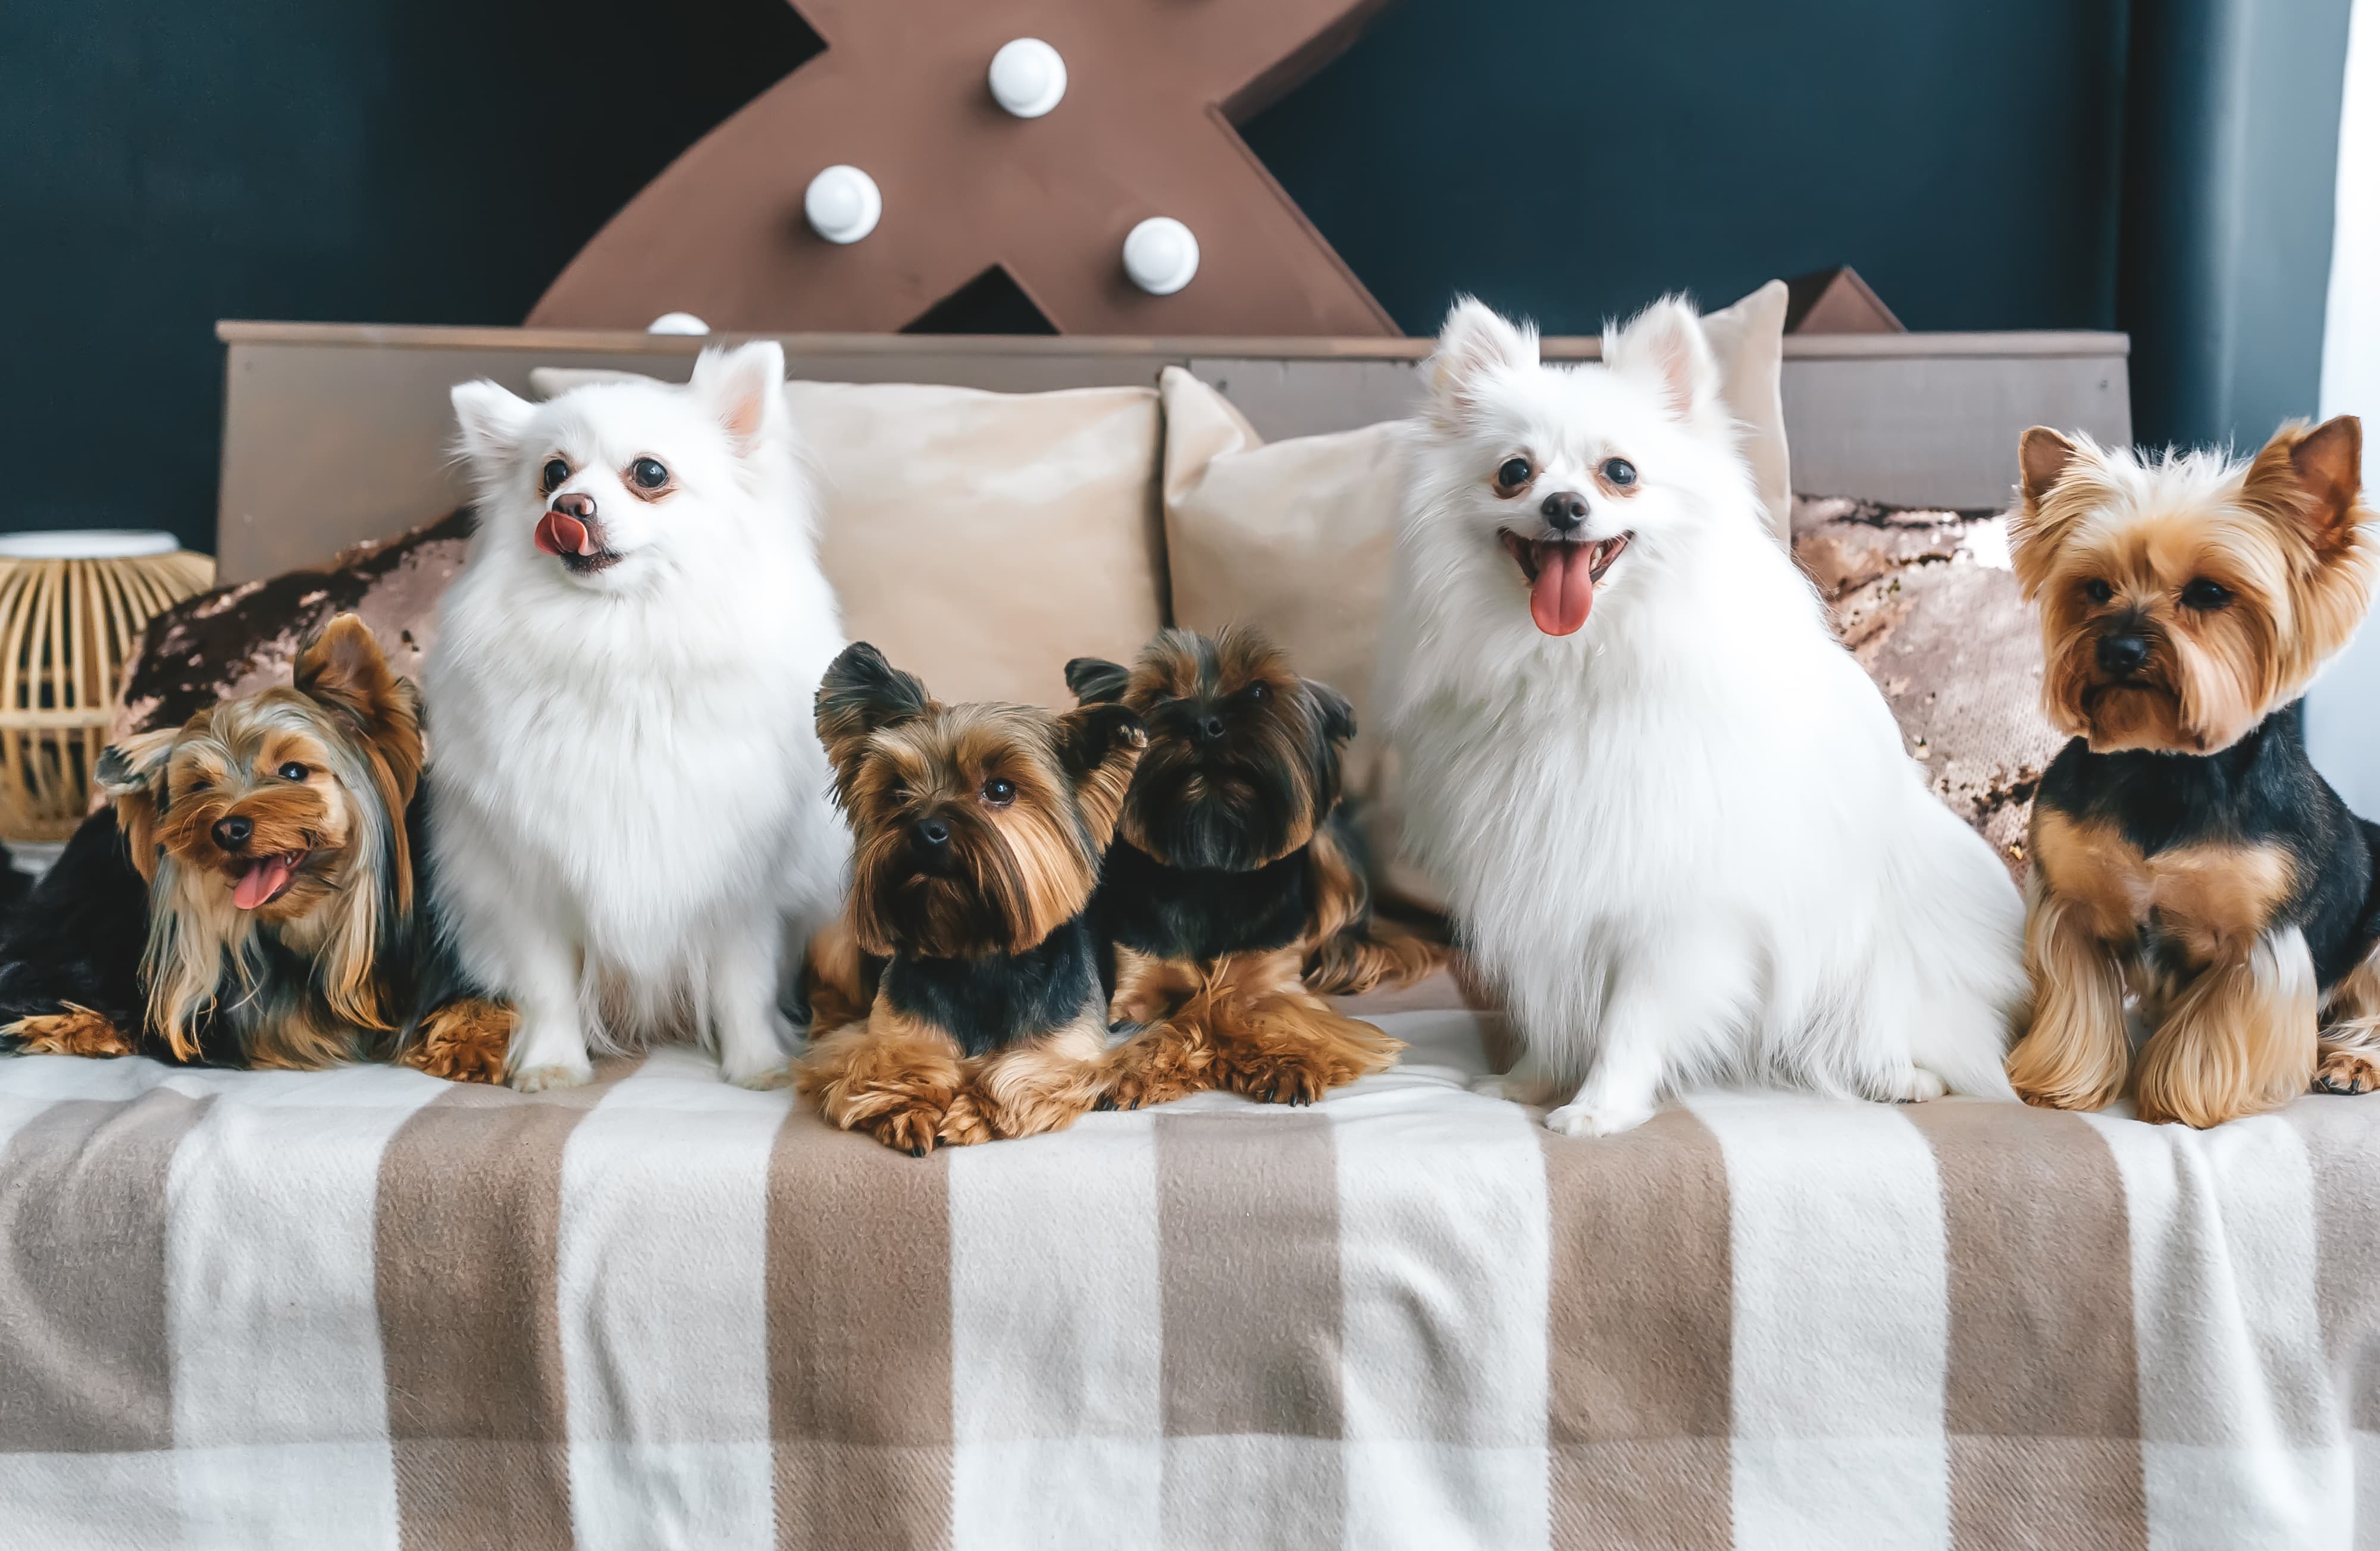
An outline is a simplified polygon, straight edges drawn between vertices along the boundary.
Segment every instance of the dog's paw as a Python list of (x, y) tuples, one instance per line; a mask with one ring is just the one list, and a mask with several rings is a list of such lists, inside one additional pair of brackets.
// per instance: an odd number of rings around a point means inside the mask
[(1571, 1137), (1598, 1137), (1613, 1135), (1636, 1128), (1651, 1118), (1653, 1109), (1614, 1106), (1592, 1107), (1576, 1102), (1554, 1109), (1546, 1115), (1544, 1123), (1548, 1130)]
[(2343, 1047), (2330, 1047), (2324, 1049), (2313, 1078), (2313, 1091), (2326, 1094), (2354, 1096), (2380, 1090), (2380, 1064), (2370, 1052)]
[(511, 1075), (509, 1082), (512, 1088), (523, 1093), (535, 1093), (554, 1089), (583, 1085), (592, 1081), (592, 1064), (582, 1060), (575, 1063), (552, 1063), (525, 1067)]
[(1466, 1084), (1470, 1092), (1480, 1097), (1509, 1102), (1522, 1102), (1505, 1076), (1490, 1073), (1472, 1076)]
[(509, 1003), (481, 999), (468, 999), (437, 1009), (421, 1021), (412, 1044), (397, 1057), (399, 1062), (446, 1081), (493, 1084), (502, 1083), (510, 1041), (518, 1019)]
[(64, 1012), (30, 1016), (0, 1032), (7, 1037), (19, 1042), (22, 1054), (54, 1054), (90, 1058), (118, 1058), (135, 1054), (135, 1048), (103, 1014), (76, 1004), (67, 1002)]
[(998, 1135), (974, 1092), (963, 1090), (953, 1097), (937, 1129), (938, 1139), (945, 1145), (972, 1145), (993, 1140)]
[(867, 1131), (884, 1146), (921, 1158), (936, 1148), (946, 1114), (942, 1107), (920, 1101), (911, 1101), (884, 1111), (865, 1123)]
[(770, 1091), (787, 1087), (794, 1082), (794, 1074), (790, 1064), (781, 1060), (776, 1063), (747, 1071), (723, 1069), (722, 1075), (726, 1081), (737, 1086), (757, 1091)]
[(1924, 1102), (1945, 1097), (1949, 1091), (1948, 1085), (1938, 1074), (1912, 1064), (1900, 1076), (1891, 1097), (1894, 1101), (1906, 1103)]

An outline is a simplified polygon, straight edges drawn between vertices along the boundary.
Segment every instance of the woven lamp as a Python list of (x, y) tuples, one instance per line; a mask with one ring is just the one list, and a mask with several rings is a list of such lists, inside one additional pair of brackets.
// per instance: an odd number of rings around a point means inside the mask
[(212, 584), (215, 563), (206, 555), (181, 551), (171, 535), (160, 532), (89, 531), (0, 535), (0, 747), (7, 765), (0, 774), (0, 837), (12, 842), (55, 842), (69, 836), (89, 808), (92, 769), (106, 741), (124, 666), (152, 616)]

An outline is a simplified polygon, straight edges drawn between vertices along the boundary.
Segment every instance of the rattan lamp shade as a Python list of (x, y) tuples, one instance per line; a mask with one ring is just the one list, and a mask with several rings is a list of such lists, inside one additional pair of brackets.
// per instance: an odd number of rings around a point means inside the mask
[(88, 532), (0, 535), (0, 750), (7, 763), (0, 777), (0, 837), (13, 842), (52, 842), (69, 836), (89, 808), (92, 768), (106, 741), (123, 667), (152, 615), (212, 584), (212, 558), (181, 550), (164, 533)]

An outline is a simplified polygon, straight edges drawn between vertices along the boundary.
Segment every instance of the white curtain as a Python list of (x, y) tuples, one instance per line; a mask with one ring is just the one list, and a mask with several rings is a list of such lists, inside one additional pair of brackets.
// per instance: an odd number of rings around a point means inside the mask
[[(2319, 401), (2323, 417), (2352, 412), (2363, 419), (2367, 501), (2380, 465), (2373, 444), (2380, 439), (2380, 0), (2355, 0), (2351, 17), (2338, 166), (2336, 223)], [(2358, 813), (2380, 821), (2380, 623), (2377, 610), (2354, 644), (2322, 675), (2308, 697), (2308, 736), (2313, 761)]]

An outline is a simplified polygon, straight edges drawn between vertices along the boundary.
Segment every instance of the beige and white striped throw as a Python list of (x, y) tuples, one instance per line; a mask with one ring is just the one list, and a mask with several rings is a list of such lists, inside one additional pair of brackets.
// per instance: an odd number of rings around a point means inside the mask
[(0, 1062), (0, 1547), (835, 1547), (2342, 1546), (2380, 1542), (2359, 1468), (2380, 1460), (2380, 1099), (2316, 1098), (2208, 1133), (1950, 1099), (1900, 1109), (1779, 1096), (1697, 1097), (1620, 1139), (1572, 1142), (1462, 1086), (1481, 1065), (1484, 1017), (1445, 1007), (1377, 1014), (1413, 1047), (1404, 1066), (1299, 1110), (1211, 1097), (1149, 1113), (1093, 1115), (1062, 1135), (909, 1157), (826, 1129), (783, 1096), (739, 1091), (683, 1049), (604, 1066), (590, 1088), (528, 1097), (377, 1068), (298, 1076), (28, 1057)]

